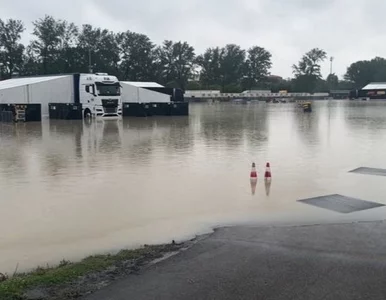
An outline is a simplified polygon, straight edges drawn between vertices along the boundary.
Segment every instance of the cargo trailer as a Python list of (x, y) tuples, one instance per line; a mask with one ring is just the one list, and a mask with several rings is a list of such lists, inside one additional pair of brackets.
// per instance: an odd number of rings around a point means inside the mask
[[(178, 115), (188, 115), (188, 103), (184, 101), (184, 92), (180, 89), (172, 88), (168, 88), (154, 82), (135, 82), (121, 81), (123, 110), (123, 116), (132, 116), (143, 117), (163, 115), (163, 116)], [(179, 108), (183, 107), (183, 109)]]
[(122, 102), (125, 103), (167, 103), (171, 102), (171, 96), (167, 94), (152, 90), (152, 89), (156, 88), (160, 89), (164, 89), (163, 85), (153, 82), (135, 82), (121, 81), (120, 83), (122, 87)]

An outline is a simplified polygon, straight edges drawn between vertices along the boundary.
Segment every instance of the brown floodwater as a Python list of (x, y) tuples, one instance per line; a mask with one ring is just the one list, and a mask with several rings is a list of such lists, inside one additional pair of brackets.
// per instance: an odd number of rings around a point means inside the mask
[[(87, 255), (147, 244), (181, 240), (206, 232), (217, 226), (244, 224), (284, 225), (383, 219), (386, 212), (386, 208), (379, 208), (348, 214), (342, 214), (299, 203), (298, 199), (329, 194), (341, 194), (386, 204), (386, 178), (347, 173), (352, 169), (362, 166), (386, 168), (386, 102), (316, 101), (312, 113), (303, 113), (293, 104), (274, 104), (258, 103), (245, 105), (225, 104), (191, 104), (190, 117), (161, 117), (85, 122), (45, 120), (41, 123), (11, 124), (0, 124), (0, 272), (12, 272), (18, 263), (21, 271), (39, 265), (54, 264), (63, 259), (77, 260)], [(254, 196), (251, 190), (249, 175), (252, 162), (256, 162), (259, 178)], [(270, 187), (266, 187), (262, 178), (267, 160), (271, 163), (273, 179)]]

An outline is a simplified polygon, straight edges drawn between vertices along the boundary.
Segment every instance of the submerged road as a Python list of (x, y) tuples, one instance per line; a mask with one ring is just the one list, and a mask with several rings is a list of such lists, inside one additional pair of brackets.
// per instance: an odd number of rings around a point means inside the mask
[(322, 300), (339, 299), (361, 299), (382, 300), (386, 299), (386, 222), (369, 222), (365, 223), (341, 224), (334, 225), (328, 224), (291, 227), (244, 227), (222, 228), (207, 238), (198, 242), (192, 247), (171, 258), (150, 267), (137, 276), (130, 276), (86, 298), (87, 300), (196, 299), (273, 299), (277, 300), (284, 299), (305, 300), (318, 299)]

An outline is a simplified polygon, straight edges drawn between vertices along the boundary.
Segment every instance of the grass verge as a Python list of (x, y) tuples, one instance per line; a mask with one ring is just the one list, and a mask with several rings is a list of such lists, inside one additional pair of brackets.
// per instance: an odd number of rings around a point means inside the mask
[(116, 254), (97, 255), (88, 257), (79, 262), (74, 263), (67, 261), (62, 261), (57, 267), (39, 267), (30, 273), (18, 274), (0, 283), (0, 299), (5, 300), (16, 300), (25, 299), (24, 295), (26, 291), (38, 287), (48, 287), (50, 288), (72, 282), (91, 273), (96, 273), (112, 267), (122, 266), (122, 262), (132, 261), (145, 263), (160, 257), (165, 253), (177, 250), (179, 248), (174, 244), (169, 245), (149, 246), (134, 250), (122, 250)]

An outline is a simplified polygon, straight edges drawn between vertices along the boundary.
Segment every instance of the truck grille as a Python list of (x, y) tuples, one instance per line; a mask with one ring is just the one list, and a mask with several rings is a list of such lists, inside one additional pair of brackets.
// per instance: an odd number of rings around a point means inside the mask
[(118, 105), (118, 100), (116, 99), (102, 99), (102, 106), (105, 107), (117, 107)]
[(117, 107), (104, 107), (104, 112), (107, 114), (113, 114), (117, 113)]

